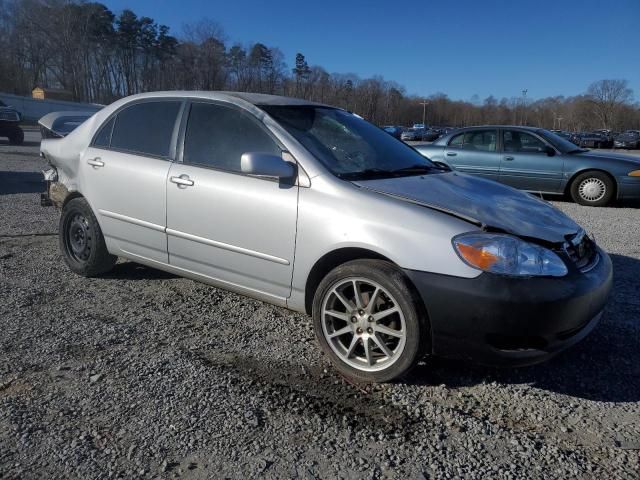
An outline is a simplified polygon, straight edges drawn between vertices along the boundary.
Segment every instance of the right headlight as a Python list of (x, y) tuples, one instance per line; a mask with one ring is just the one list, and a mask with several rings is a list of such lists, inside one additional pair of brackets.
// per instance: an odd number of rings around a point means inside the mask
[(517, 237), (504, 234), (482, 233), (469, 233), (455, 236), (452, 241), (454, 248), (461, 259), (470, 266), (484, 271), (499, 274), (517, 276), (548, 276), (561, 277), (568, 273), (567, 267), (561, 258), (551, 250), (525, 241)]

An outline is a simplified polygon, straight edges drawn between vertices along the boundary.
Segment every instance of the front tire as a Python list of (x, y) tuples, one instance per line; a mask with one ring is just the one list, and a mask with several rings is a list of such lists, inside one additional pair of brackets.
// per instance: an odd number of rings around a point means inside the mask
[(571, 184), (570, 193), (573, 200), (580, 205), (591, 206), (604, 206), (610, 203), (614, 197), (615, 189), (614, 181), (605, 173), (597, 171), (587, 171), (577, 176)]
[(8, 138), (11, 145), (22, 145), (24, 141), (24, 132), (20, 129), (14, 130)]
[(356, 382), (387, 382), (406, 375), (422, 356), (429, 339), (429, 323), (421, 301), (402, 271), (391, 263), (379, 260), (355, 260), (336, 267), (323, 279), (315, 293), (312, 312), (315, 333), (321, 347), (341, 374)]
[(111, 271), (118, 257), (109, 254), (99, 224), (88, 203), (84, 198), (76, 198), (69, 201), (63, 208), (59, 225), (59, 244), (64, 260), (73, 272), (86, 277), (92, 277)]

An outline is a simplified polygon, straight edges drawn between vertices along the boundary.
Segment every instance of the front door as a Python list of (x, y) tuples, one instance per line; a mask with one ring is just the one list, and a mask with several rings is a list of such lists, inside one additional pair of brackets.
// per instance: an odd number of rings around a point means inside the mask
[(493, 129), (481, 129), (463, 132), (453, 137), (450, 141), (445, 150), (444, 160), (458, 170), (462, 172), (498, 181), (500, 165), (500, 157), (497, 151), (497, 130)]
[(134, 258), (139, 257), (164, 263), (168, 263), (167, 244), (165, 231), (166, 207), (166, 179), (169, 171), (171, 154), (171, 141), (182, 101), (145, 101), (128, 106), (119, 112), (104, 124), (80, 160), (83, 164), (81, 170), (85, 187), (84, 195), (91, 206), (100, 224), (109, 250), (114, 253), (121, 253)]
[(250, 290), (252, 294), (282, 301), (290, 295), (296, 233), (298, 187), (291, 183), (284, 183), (276, 179), (252, 177), (241, 173), (240, 158), (244, 152), (263, 152), (281, 155), (283, 150), (259, 121), (250, 114), (234, 106), (208, 102), (194, 102), (189, 109), (184, 139), (182, 162), (172, 164), (167, 181), (167, 226), (169, 261), (171, 265), (211, 278), (226, 286)]
[[(532, 133), (519, 130), (507, 130), (502, 130), (503, 159), (500, 169), (500, 182), (516, 188), (533, 192), (560, 193), (563, 171), (563, 158), (553, 148), (540, 138)], [(557, 154), (549, 156), (550, 148)]]

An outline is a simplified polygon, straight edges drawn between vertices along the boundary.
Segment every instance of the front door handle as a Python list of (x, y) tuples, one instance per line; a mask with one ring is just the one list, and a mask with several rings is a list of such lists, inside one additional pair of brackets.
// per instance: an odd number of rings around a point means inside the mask
[(506, 156), (505, 155), (504, 160), (509, 161), (513, 161), (514, 159), (514, 157), (512, 156)]
[(445, 155), (452, 157), (457, 156), (457, 153), (453, 152), (447, 152), (447, 154)]
[(104, 167), (104, 162), (100, 160), (102, 159), (99, 157), (95, 157), (97, 158), (89, 159), (88, 158), (87, 163), (92, 166), (95, 167)]
[(185, 188), (188, 186), (192, 186), (194, 185), (194, 181), (190, 179), (188, 175), (184, 174), (183, 174), (179, 176), (174, 176), (170, 177), (170, 181), (173, 183), (178, 184), (176, 185), (180, 188)]

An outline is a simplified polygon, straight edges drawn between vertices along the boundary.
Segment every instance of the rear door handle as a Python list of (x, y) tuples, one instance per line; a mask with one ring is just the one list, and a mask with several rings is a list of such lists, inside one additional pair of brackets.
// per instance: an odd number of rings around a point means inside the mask
[(102, 159), (99, 157), (95, 157), (97, 158), (89, 159), (88, 158), (87, 163), (92, 166), (95, 167), (104, 167), (104, 162), (100, 160)]
[(451, 157), (456, 156), (457, 156), (457, 153), (453, 152), (447, 152), (447, 154), (446, 155)]
[(188, 175), (184, 174), (183, 174), (179, 176), (174, 176), (170, 177), (170, 181), (173, 183), (177, 184), (179, 188), (184, 188), (188, 186), (192, 186), (194, 185), (194, 181), (190, 179)]
[(504, 160), (509, 161), (513, 161), (514, 159), (514, 157), (512, 156), (506, 156), (505, 155)]

